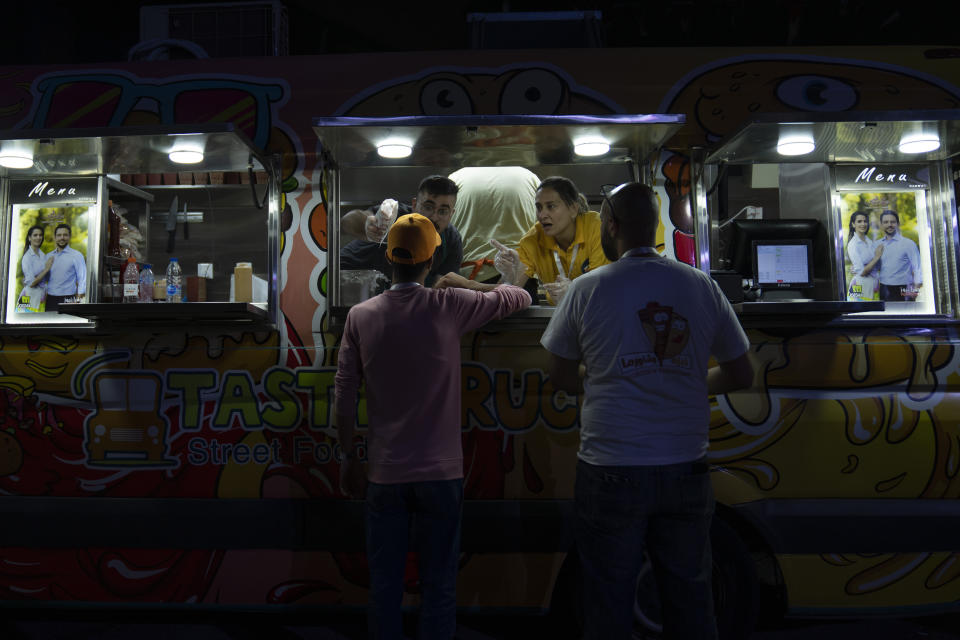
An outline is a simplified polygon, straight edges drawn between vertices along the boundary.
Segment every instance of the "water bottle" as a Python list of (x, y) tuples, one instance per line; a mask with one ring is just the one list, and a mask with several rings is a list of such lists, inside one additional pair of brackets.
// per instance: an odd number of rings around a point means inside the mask
[(138, 302), (139, 274), (135, 258), (131, 255), (127, 261), (126, 267), (123, 272), (123, 303)]
[(152, 271), (152, 265), (148, 263), (140, 270), (139, 289), (139, 302), (153, 302), (154, 279), (154, 275)]
[(172, 303), (178, 303), (182, 302), (182, 272), (179, 264), (177, 258), (171, 258), (170, 262), (167, 268), (166, 275), (166, 280), (167, 302)]

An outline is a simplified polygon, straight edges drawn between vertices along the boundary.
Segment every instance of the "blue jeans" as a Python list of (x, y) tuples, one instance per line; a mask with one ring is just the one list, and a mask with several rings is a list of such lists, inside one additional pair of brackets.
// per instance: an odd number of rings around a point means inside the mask
[(422, 595), (417, 638), (450, 640), (456, 631), (456, 603), (455, 590), (459, 556), (463, 491), (463, 479), (453, 480), (387, 484), (368, 483), (366, 499), (366, 543), (371, 582), (368, 621), (369, 636), (378, 640), (402, 639), (402, 602), (404, 573), (411, 529), (418, 557), (418, 571)]
[(717, 637), (713, 608), (711, 557), (709, 532), (714, 508), (714, 497), (707, 464), (701, 461), (659, 466), (597, 466), (578, 461), (575, 492), (575, 538), (583, 572), (585, 640), (618, 640), (631, 638), (637, 582), (645, 548), (649, 556), (660, 595), (664, 639), (712, 640)]

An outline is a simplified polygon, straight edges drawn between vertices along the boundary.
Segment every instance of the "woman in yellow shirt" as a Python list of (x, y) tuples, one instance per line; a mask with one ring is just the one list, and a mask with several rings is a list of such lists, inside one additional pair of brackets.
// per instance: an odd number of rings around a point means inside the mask
[(499, 244), (495, 264), (505, 280), (523, 286), (529, 278), (537, 278), (543, 285), (551, 304), (559, 303), (571, 281), (589, 270), (610, 263), (602, 251), (600, 239), (601, 226), (599, 213), (589, 210), (586, 200), (571, 180), (561, 177), (552, 177), (542, 180), (536, 194), (537, 222), (521, 239), (515, 252)]

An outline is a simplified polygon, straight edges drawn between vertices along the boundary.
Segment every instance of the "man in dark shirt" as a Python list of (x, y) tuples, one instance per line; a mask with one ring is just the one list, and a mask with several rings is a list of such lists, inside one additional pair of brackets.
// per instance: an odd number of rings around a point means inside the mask
[[(394, 218), (413, 212), (419, 213), (431, 220), (442, 240), (434, 255), (433, 265), (426, 279), (426, 286), (430, 286), (441, 276), (449, 272), (459, 272), (463, 254), (461, 235), (450, 222), (455, 208), (458, 188), (455, 182), (444, 176), (434, 175), (426, 178), (421, 182), (410, 206), (400, 204)], [(381, 221), (377, 219), (375, 210), (353, 210), (344, 215), (341, 221), (341, 233), (357, 238), (342, 248), (340, 254), (340, 269), (377, 269), (388, 277), (392, 277), (392, 268), (385, 255), (386, 247), (381, 240), (386, 231)]]

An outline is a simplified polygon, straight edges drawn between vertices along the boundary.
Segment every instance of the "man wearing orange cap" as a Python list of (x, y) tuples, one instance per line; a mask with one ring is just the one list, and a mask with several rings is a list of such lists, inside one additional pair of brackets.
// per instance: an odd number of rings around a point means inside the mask
[[(441, 239), (432, 221), (416, 213), (400, 217), (387, 232), (387, 257), (394, 266), (392, 288), (349, 309), (340, 346), (335, 384), (335, 412), (338, 435), (343, 453), (340, 476), (341, 490), (350, 497), (366, 496), (367, 555), (371, 573), (369, 618), (370, 636), (376, 638), (402, 638), (401, 600), (409, 530), (414, 530), (412, 549), (416, 549), (422, 593), (419, 638), (452, 638), (455, 631), (455, 585), (458, 561), (464, 472), (461, 439), (460, 336), (530, 305), (530, 295), (520, 287), (477, 283), (452, 272), (441, 277), (432, 289), (423, 286)], [(366, 474), (358, 460), (354, 429), (360, 381), (366, 382), (368, 426)]]

